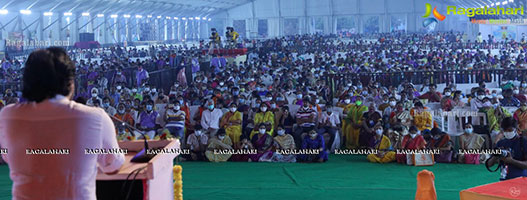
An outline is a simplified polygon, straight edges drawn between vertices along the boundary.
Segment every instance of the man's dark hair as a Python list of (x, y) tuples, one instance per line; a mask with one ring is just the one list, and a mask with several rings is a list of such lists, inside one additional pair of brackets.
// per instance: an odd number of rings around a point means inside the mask
[(62, 95), (67, 96), (70, 92), (70, 85), (74, 79), (75, 75), (75, 66), (63, 48), (55, 47), (51, 47), (49, 48), (35, 51), (30, 54), (26, 62), (23, 74), (23, 82), (22, 97), (29, 101), (33, 101), (38, 103), (43, 101), (46, 99), (55, 97), (57, 95)]
[(515, 128), (517, 125), (517, 121), (512, 117), (507, 117), (503, 119), (501, 123), (501, 127), (504, 131), (505, 130), (512, 128)]

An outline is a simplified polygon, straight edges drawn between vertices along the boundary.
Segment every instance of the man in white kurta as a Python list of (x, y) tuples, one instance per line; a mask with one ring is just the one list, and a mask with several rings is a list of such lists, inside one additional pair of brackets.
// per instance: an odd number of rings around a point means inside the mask
[[(13, 199), (96, 199), (96, 183), (97, 165), (103, 173), (110, 173), (118, 171), (124, 162), (124, 154), (87, 154), (84, 149), (118, 149), (114, 125), (109, 117), (102, 109), (90, 107), (74, 102), (61, 95), (58, 95), (54, 98), (45, 100), (39, 103), (32, 103), (11, 104), (0, 111), (0, 146), (7, 149), (8, 153), (2, 155), (9, 166), (11, 178), (13, 182), (12, 191)], [(49, 152), (53, 151), (57, 154), (41, 154), (45, 151)]]

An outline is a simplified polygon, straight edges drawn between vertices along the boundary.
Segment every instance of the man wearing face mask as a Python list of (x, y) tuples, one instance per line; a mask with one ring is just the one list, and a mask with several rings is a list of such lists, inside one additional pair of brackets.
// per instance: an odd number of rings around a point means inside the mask
[(98, 90), (97, 88), (93, 88), (91, 91), (91, 97), (87, 100), (86, 105), (90, 106), (94, 106), (97, 101), (100, 105), (100, 102), (102, 102), (102, 100), (98, 95)]
[(476, 93), (476, 94), (475, 98), (472, 98), (469, 103), (470, 103), (471, 109), (473, 111), (474, 111), (478, 112), (481, 108), (485, 107), (484, 101), (485, 97), (485, 92), (482, 90), (478, 90)]
[(321, 114), (321, 116), (319, 119), (319, 127), (320, 127), (317, 132), (322, 135), (325, 136), (326, 133), (329, 137), (329, 141), (326, 146), (326, 149), (330, 149), (333, 143), (338, 130), (341, 122), (340, 121), (339, 114), (334, 112), (332, 107), (329, 103), (324, 109)]
[(186, 142), (187, 146), (190, 150), (190, 159), (194, 161), (201, 161), (205, 160), (205, 152), (207, 149), (208, 140), (208, 136), (205, 134), (203, 134), (207, 131), (202, 129), (201, 125), (197, 124), (194, 128), (194, 133), (190, 134), (188, 137)]
[(311, 108), (311, 106), (310, 102), (306, 99), (305, 99), (301, 108), (300, 107), (296, 114), (296, 119), (297, 127), (293, 135), (295, 139), (295, 143), (297, 144), (297, 147), (300, 147), (302, 140), (302, 134), (310, 131), (314, 129), (315, 126), (316, 112), (315, 110)]
[(317, 150), (320, 152), (317, 154), (304, 154), (298, 155), (299, 160), (303, 162), (324, 162), (328, 160), (328, 153), (325, 149), (325, 145), (324, 138), (314, 130), (313, 130), (309, 132), (309, 134), (304, 137), (302, 141), (301, 148), (299, 149), (306, 150)]
[(215, 136), (217, 132), (220, 127), (219, 125), (221, 117), (223, 116), (223, 112), (219, 109), (216, 109), (213, 100), (208, 100), (206, 106), (206, 110), (202, 111), (201, 122), (201, 126), (209, 133), (211, 138)]
[(104, 97), (102, 107), (105, 111), (107, 113), (111, 116), (115, 115), (117, 111), (114, 107), (110, 105), (110, 98), (108, 97)]
[(375, 149), (379, 151), (379, 153), (375, 154), (370, 154), (367, 156), (367, 160), (374, 163), (386, 163), (391, 162), (395, 160), (395, 152), (391, 151), (390, 152), (391, 144), (390, 140), (385, 134), (384, 136), (384, 131), (381, 125), (379, 124), (373, 128), (375, 133), (373, 145), (369, 148)]
[(181, 106), (177, 100), (173, 105), (168, 105), (168, 109), (166, 110), (165, 119), (166, 123), (165, 128), (169, 130), (170, 134), (174, 137), (179, 139), (184, 142), (184, 133), (186, 114), (185, 112), (181, 110)]
[[(403, 137), (403, 139), (401, 143), (401, 149), (406, 150), (412, 150), (423, 149), (427, 146), (425, 140), (416, 126), (411, 126), (409, 130), (409, 134)], [(396, 154), (396, 158), (398, 163), (399, 163), (411, 165), (414, 163), (407, 163), (407, 155), (405, 154)]]
[[(146, 102), (145, 110), (139, 114), (139, 120), (138, 118), (139, 124), (139, 128), (140, 130), (145, 132), (145, 134), (150, 138), (148, 139), (152, 139), (155, 137), (156, 133), (156, 129), (159, 125), (157, 123), (157, 119), (159, 115), (153, 108), (154, 103), (152, 100), (148, 100), (150, 101)], [(136, 137), (141, 137), (141, 135), (136, 134)]]
[(513, 97), (514, 97), (520, 101), (520, 103), (524, 103), (527, 102), (527, 98), (525, 94), (517, 88), (515, 87), (513, 90)]
[(501, 156), (493, 156), (488, 160), (487, 167), (490, 167), (496, 164), (500, 165), (501, 172), (500, 181), (507, 180), (519, 177), (527, 177), (527, 139), (518, 135), (516, 130), (517, 122), (513, 118), (509, 117), (504, 119), (501, 124), (502, 129), (504, 138), (498, 141), (496, 145), (497, 148), (510, 151), (508, 155), (503, 157)]

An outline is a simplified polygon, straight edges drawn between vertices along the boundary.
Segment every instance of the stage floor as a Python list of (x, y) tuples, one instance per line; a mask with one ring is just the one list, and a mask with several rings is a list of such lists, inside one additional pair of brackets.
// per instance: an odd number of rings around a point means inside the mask
[[(329, 162), (321, 164), (287, 163), (238, 163), (234, 162), (220, 163), (198, 162), (182, 162), (183, 170), (183, 196), (185, 200), (192, 200), (213, 199), (217, 200), (254, 199), (299, 199), (303, 200), (318, 199), (330, 199), (334, 200), (345, 199), (365, 199), (370, 200), (383, 199), (405, 200), (414, 198), (416, 186), (416, 174), (421, 170), (426, 169), (434, 172), (436, 179), (435, 183), (439, 199), (459, 199), (459, 192), (464, 189), (480, 185), (498, 181), (499, 174), (487, 172), (484, 165), (438, 164), (432, 167), (415, 167), (400, 165), (395, 163), (383, 164), (376, 164), (367, 162), (365, 156), (331, 155)], [(11, 199), (11, 182), (8, 176), (8, 169), (7, 165), (0, 165), (0, 200), (6, 200)]]

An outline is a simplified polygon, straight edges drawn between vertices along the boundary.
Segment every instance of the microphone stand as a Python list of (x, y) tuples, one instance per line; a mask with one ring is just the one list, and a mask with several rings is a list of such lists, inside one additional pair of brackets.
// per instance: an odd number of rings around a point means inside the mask
[(148, 144), (146, 137), (146, 135), (140, 130), (121, 120), (114, 116), (110, 115), (107, 116), (109, 116), (114, 120), (129, 128), (133, 131), (137, 132), (141, 134), (144, 140), (144, 149), (143, 149), (134, 156), (131, 160), (131, 162), (141, 163), (145, 163), (152, 159), (155, 155), (156, 154), (149, 154), (147, 153), (148, 149), (149, 149)]

